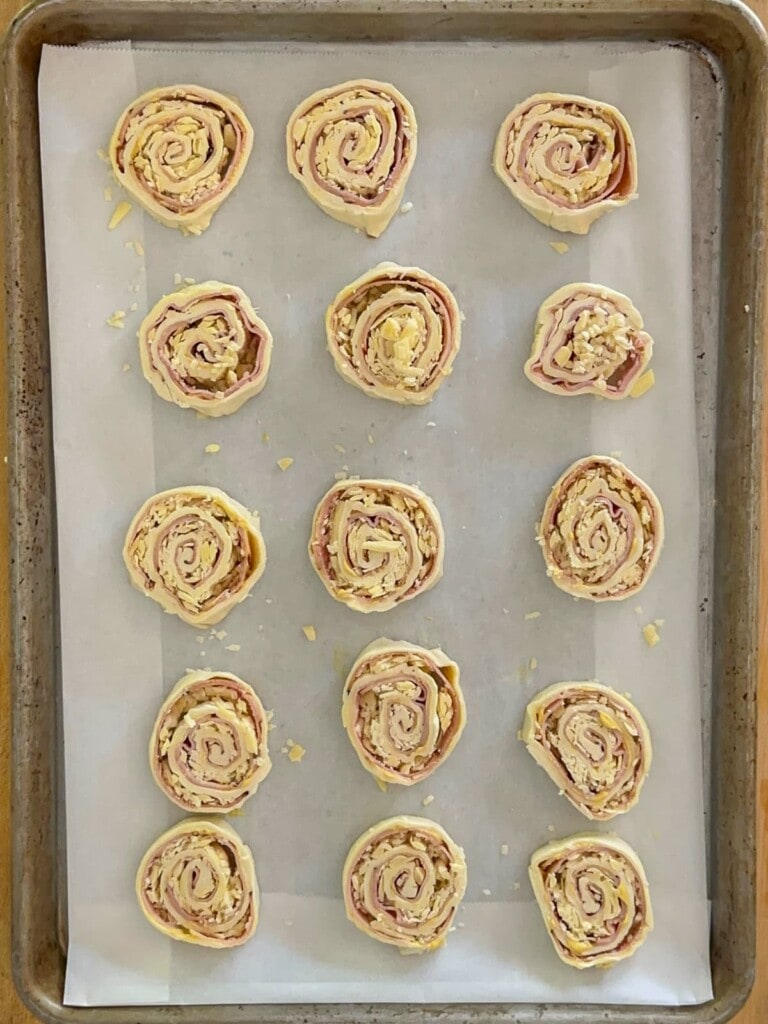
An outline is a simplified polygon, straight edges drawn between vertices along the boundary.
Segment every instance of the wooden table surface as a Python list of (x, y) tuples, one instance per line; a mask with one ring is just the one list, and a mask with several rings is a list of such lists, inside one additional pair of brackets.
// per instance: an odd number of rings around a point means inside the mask
[[(760, 723), (760, 739), (758, 747), (758, 896), (757, 919), (757, 972), (754, 990), (745, 1008), (735, 1019), (735, 1024), (768, 1024), (768, 838), (766, 834), (768, 823), (768, 471), (768, 449), (762, 472), (763, 498), (761, 520), (763, 542), (761, 552), (760, 591), (761, 613), (758, 703)], [(9, 614), (7, 565), (0, 568), (0, 764), (6, 765), (10, 750), (10, 661), (8, 620)], [(0, 927), (0, 1024), (30, 1024), (37, 1019), (24, 1008), (16, 996), (10, 972), (10, 911), (6, 911)], [(11, 832), (10, 809), (10, 776), (8, 771), (0, 771), (0, 907), (9, 908), (11, 899), (10, 868)], [(0, 549), (6, 546), (8, 512), (5, 497), (7, 483), (5, 463), (0, 463)], [(0, 0), (0, 32), (4, 32), (10, 19), (26, 0)], [(6, 452), (5, 423), (5, 398), (3, 392), (0, 401), (0, 455)], [(747, 0), (751, 7), (768, 23), (768, 0)], [(0, 347), (0, 381), (5, 378), (5, 345)], [(2, 296), (0, 291), (0, 313), (2, 313)], [(768, 412), (764, 421), (768, 428)], [(768, 378), (765, 391), (768, 396)]]

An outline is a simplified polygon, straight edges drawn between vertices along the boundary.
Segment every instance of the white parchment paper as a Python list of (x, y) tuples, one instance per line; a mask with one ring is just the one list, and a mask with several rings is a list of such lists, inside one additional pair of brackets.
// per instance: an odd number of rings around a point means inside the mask
[[(39, 80), (53, 387), (61, 608), (69, 921), (66, 1004), (346, 1001), (573, 1001), (686, 1004), (710, 998), (696, 614), (698, 503), (691, 306), (689, 56), (677, 50), (580, 45), (256, 46), (235, 51), (136, 49), (45, 49)], [(275, 715), (272, 774), (234, 823), (254, 852), (263, 896), (260, 929), (248, 945), (225, 954), (170, 942), (145, 923), (132, 894), (135, 869), (148, 843), (180, 816), (151, 781), (146, 756), (149, 732), (161, 699), (189, 666), (233, 670), (252, 682)], [(554, 680), (596, 678), (631, 693), (651, 724), (655, 763), (638, 808), (608, 825), (637, 848), (650, 877), (657, 928), (634, 958), (610, 971), (575, 972), (557, 961), (526, 881), (526, 862), (536, 846), (586, 825), (516, 741), (525, 703)], [(255, 149), (241, 183), (202, 238), (185, 238), (134, 210), (113, 233), (106, 226), (120, 190), (105, 202), (110, 172), (97, 156), (123, 106), (150, 86), (195, 81), (239, 96), (255, 126)], [(391, 79), (411, 98), (419, 118), (419, 155), (405, 196), (414, 206), (374, 242), (325, 217), (285, 170), (283, 126), (297, 100), (319, 87), (356, 75)], [(596, 223), (588, 237), (556, 236), (524, 213), (490, 171), (495, 130), (514, 102), (540, 89), (588, 94), (618, 104), (634, 127), (639, 153), (641, 199)], [(252, 597), (224, 620), (225, 639), (199, 635), (130, 588), (121, 560), (123, 534), (139, 503), (156, 490), (186, 483), (215, 483), (261, 514), (270, 562)], [(453, 287), (467, 316), (456, 370), (429, 407), (405, 409), (370, 399), (338, 378), (324, 346), (323, 310), (341, 286), (383, 259), (422, 265)], [(361, 616), (330, 600), (310, 568), (305, 549), (314, 504), (345, 465), (350, 472), (419, 482), (441, 508), (447, 535), (446, 577), (434, 591), (382, 616)], [(667, 542), (658, 569), (639, 600), (602, 606), (571, 600), (547, 580), (533, 529), (549, 487), (570, 461), (585, 454), (616, 452), (659, 493), (667, 518)], [(341, 681), (358, 650), (380, 634), (443, 647), (460, 663), (470, 721), (449, 762), (423, 785), (382, 793), (360, 767), (339, 722)], [(138, 370), (135, 331), (146, 308), (172, 288), (175, 275), (226, 280), (244, 287), (272, 328), (276, 346), (267, 390), (234, 416), (210, 422), (158, 400)], [(395, 812), (426, 813), (445, 826), (468, 853), (468, 895), (445, 950), (410, 959), (363, 937), (344, 919), (339, 877), (346, 850), (363, 828)], [(532, 387), (521, 374), (538, 305), (551, 290), (573, 280), (597, 280), (632, 296), (655, 339), (656, 387), (640, 401), (557, 400)], [(648, 650), (640, 626), (663, 617), (662, 645)], [(300, 765), (280, 753), (289, 738), (307, 748)], [(105, 325), (116, 309), (128, 310), (125, 331)], [(296, 461), (286, 474), (275, 465), (285, 455)], [(316, 626), (317, 642), (305, 641), (304, 624)], [(549, 248), (553, 240), (569, 243), (565, 256)], [(143, 258), (125, 244), (140, 240)]]

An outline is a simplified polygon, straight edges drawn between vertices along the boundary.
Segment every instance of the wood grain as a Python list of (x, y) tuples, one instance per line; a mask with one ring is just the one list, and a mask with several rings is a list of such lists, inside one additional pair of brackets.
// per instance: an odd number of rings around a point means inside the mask
[[(760, 570), (760, 595), (761, 613), (758, 703), (760, 723), (758, 751), (758, 852), (757, 975), (753, 993), (746, 1007), (735, 1019), (736, 1024), (765, 1024), (768, 1020), (768, 838), (765, 833), (768, 826), (768, 467), (767, 456), (763, 461), (761, 524), (763, 541)], [(4, 559), (0, 571), (0, 764), (7, 767), (10, 755), (10, 696), (11, 688), (8, 622), (9, 602), (7, 566)], [(9, 910), (4, 909), (0, 929), (0, 1021), (12, 1024), (31, 1024), (36, 1018), (23, 1007), (14, 991), (10, 967), (10, 931)], [(11, 900), (10, 863), (11, 837), (10, 804), (10, 774), (0, 770), (0, 907), (9, 909)], [(7, 487), (7, 467), (0, 461), (0, 550), (7, 550), (8, 510), (5, 498)], [(0, 30), (4, 31), (13, 14), (24, 5), (22, 0), (0, 0)], [(7, 452), (5, 393), (0, 388), (0, 456)], [(768, 23), (768, 0), (748, 0), (752, 8)], [(0, 347), (0, 380), (5, 380), (5, 345)], [(0, 290), (0, 322), (3, 322), (2, 295)], [(764, 432), (768, 427), (768, 414), (764, 419)], [(765, 390), (768, 395), (768, 371)]]

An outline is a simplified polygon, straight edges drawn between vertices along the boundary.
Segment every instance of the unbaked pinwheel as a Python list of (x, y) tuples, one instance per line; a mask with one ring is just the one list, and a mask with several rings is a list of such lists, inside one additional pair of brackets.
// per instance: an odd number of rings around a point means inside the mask
[(339, 481), (327, 492), (315, 510), (308, 549), (311, 562), (330, 595), (354, 610), (366, 613), (385, 611), (430, 589), (442, 576), (445, 543), (441, 517), (431, 499), (418, 488), (390, 480), (364, 479)]
[(148, 499), (134, 517), (125, 539), (123, 555), (131, 580), (137, 588), (160, 604), (166, 612), (176, 614), (187, 623), (202, 627), (216, 624), (238, 603), (244, 600), (264, 571), (266, 551), (257, 516), (219, 489), (206, 486), (186, 486), (161, 492)]
[(634, 954), (653, 928), (653, 916), (648, 884), (642, 864), (630, 846), (620, 839), (602, 834), (583, 833), (552, 842), (534, 852), (529, 865), (529, 875), (537, 902), (557, 954), (567, 964), (576, 968), (607, 967)]
[(568, 682), (554, 684), (536, 695), (527, 706), (521, 736), (528, 750), (574, 807), (592, 820), (608, 820), (631, 809), (637, 802), (652, 761), (651, 738), (645, 721), (635, 706), (614, 690), (595, 682)]
[(637, 159), (634, 139), (629, 125), (622, 114), (609, 104), (575, 95), (543, 93), (533, 95), (513, 108), (501, 125), (497, 138), (493, 162), (494, 170), (513, 195), (536, 219), (558, 231), (585, 235), (594, 221), (609, 209), (623, 206), (637, 195)]
[(411, 643), (380, 638), (364, 649), (355, 662), (347, 678), (343, 692), (342, 721), (363, 767), (381, 781), (410, 786), (427, 777), (449, 756), (465, 726), (466, 710), (459, 682), (459, 667), (440, 650), (429, 650)]
[(664, 541), (664, 520), (660, 503), (651, 489), (620, 462), (610, 457), (593, 455), (576, 461), (563, 474), (555, 484), (545, 504), (537, 534), (549, 576), (559, 588), (574, 596), (596, 601), (625, 599), (635, 594), (645, 585), (657, 562)]
[(653, 344), (651, 336), (643, 330), (643, 320), (636, 308), (625, 295), (600, 285), (585, 283), (574, 283), (560, 288), (543, 301), (538, 312), (532, 349), (524, 368), (527, 378), (545, 391), (566, 396), (589, 394), (611, 399), (622, 399), (631, 394), (633, 386), (651, 359)]
[(369, 829), (352, 845), (343, 868), (343, 892), (347, 916), (351, 922), (372, 938), (398, 947), (404, 952), (419, 953), (436, 949), (443, 945), (457, 909), (464, 895), (467, 882), (467, 871), (464, 852), (437, 823), (425, 818), (401, 816), (383, 820)]
[(327, 344), (338, 372), (347, 381), (374, 397), (387, 399), (398, 403), (420, 405), (431, 401), (443, 380), (449, 375), (461, 342), (461, 314), (455, 298), (445, 284), (419, 268), (384, 263), (364, 274), (339, 292), (326, 313)]
[(109, 152), (112, 167), (117, 179), (130, 195), (161, 223), (189, 234), (198, 235), (207, 228), (213, 215), (237, 184), (243, 173), (253, 145), (253, 130), (244, 112), (236, 102), (218, 92), (196, 85), (173, 85), (150, 90), (133, 101), (119, 117), (111, 138)]
[(371, 238), (381, 235), (398, 209), (417, 152), (417, 124), (414, 111), (408, 100), (391, 84), (359, 78), (317, 91), (298, 105), (288, 121), (286, 132), (287, 160), (290, 174), (300, 182), (311, 199), (327, 214), (337, 220), (362, 230)]
[(161, 298), (143, 320), (139, 332), (139, 352), (144, 375), (159, 396), (180, 406), (213, 417), (234, 413), (245, 401), (261, 392), (266, 384), (272, 349), (272, 336), (266, 324), (257, 314), (250, 300), (240, 288), (214, 280), (184, 288)]
[(235, 675), (225, 672), (189, 671), (174, 687), (159, 711), (149, 744), (150, 769), (157, 784), (174, 803), (189, 812), (225, 813), (242, 806), (269, 773), (271, 765), (268, 749), (268, 720), (262, 704), (252, 687)]
[(140, 907), (149, 922), (166, 935), (174, 939), (212, 948), (227, 948), (244, 944), (254, 933), (258, 923), (259, 893), (252, 853), (228, 823), (197, 817), (183, 820), (160, 836), (152, 845), (142, 859), (136, 876), (136, 891)]

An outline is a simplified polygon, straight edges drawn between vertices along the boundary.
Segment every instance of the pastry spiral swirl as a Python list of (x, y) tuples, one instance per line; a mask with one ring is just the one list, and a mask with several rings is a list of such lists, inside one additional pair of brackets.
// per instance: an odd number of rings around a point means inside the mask
[(385, 611), (426, 591), (436, 584), (442, 575), (444, 552), (444, 532), (439, 514), (431, 499), (418, 488), (389, 480), (363, 479), (340, 481), (329, 490), (319, 503), (314, 514), (309, 544), (309, 558), (329, 594), (352, 609), (363, 612)]
[(122, 554), (131, 580), (138, 589), (189, 624), (202, 627), (217, 624), (236, 603), (243, 601), (264, 571), (266, 552), (257, 517), (216, 487), (186, 486), (161, 492), (148, 499), (136, 514), (127, 532)]
[(652, 753), (651, 738), (645, 721), (635, 706), (614, 690), (594, 682), (567, 682), (552, 685), (536, 695), (527, 706), (521, 736), (528, 750), (576, 809), (590, 819), (603, 821), (630, 810), (637, 802), (651, 765)]
[(174, 939), (212, 948), (227, 948), (243, 944), (254, 934), (258, 923), (259, 893), (253, 859), (250, 851), (230, 825), (197, 817), (184, 820), (167, 831), (154, 842), (141, 861), (136, 877), (136, 892), (140, 907), (149, 922), (166, 935)]
[(363, 650), (350, 671), (343, 692), (342, 721), (363, 767), (381, 781), (410, 786), (428, 777), (448, 756), (458, 741), (465, 724), (466, 710), (459, 682), (459, 667), (439, 650), (429, 650), (410, 643), (379, 638)]
[(268, 746), (268, 722), (262, 703), (252, 688), (236, 675), (224, 672), (190, 671), (176, 684), (159, 711), (149, 745), (150, 768), (157, 784), (172, 801), (188, 812), (225, 813), (242, 806), (272, 769)]
[(543, 302), (538, 312), (534, 340), (530, 356), (525, 364), (525, 373), (529, 380), (545, 391), (564, 396), (589, 394), (612, 399), (626, 398), (652, 358), (653, 339), (643, 329), (643, 320), (636, 308), (625, 295), (599, 285), (577, 282), (558, 289)]
[(398, 208), (415, 159), (417, 147), (417, 125), (415, 113), (409, 101), (391, 84), (359, 78), (317, 91), (298, 105), (288, 121), (286, 132), (287, 160), (290, 174), (300, 182), (311, 199), (330, 217), (364, 231), (369, 237), (378, 237), (386, 228)]
[(620, 839), (600, 834), (586, 833), (555, 841), (535, 851), (530, 861), (529, 874), (537, 902), (557, 954), (565, 963), (577, 968), (607, 967), (634, 954), (654, 926), (648, 883), (641, 862), (630, 846)]
[(383, 263), (360, 277), (340, 291), (326, 312), (327, 344), (338, 372), (347, 381), (373, 396), (404, 404), (422, 405), (431, 401), (443, 380), (449, 375), (461, 341), (461, 314), (453, 294), (442, 282), (419, 268)]
[(217, 92), (197, 85), (175, 85), (150, 90), (133, 101), (120, 116), (111, 137), (109, 155), (115, 176), (128, 193), (161, 223), (189, 234), (199, 234), (207, 228), (213, 215), (238, 183), (246, 166), (253, 144), (253, 130), (244, 112), (236, 102)]
[(343, 869), (343, 892), (347, 915), (350, 921), (372, 938), (399, 947), (402, 951), (416, 953), (433, 950), (443, 945), (457, 909), (465, 892), (467, 879), (466, 863), (463, 851), (439, 825), (427, 818), (401, 816), (381, 821), (366, 831), (351, 847)]
[(496, 142), (493, 164), (495, 172), (522, 206), (538, 220), (558, 231), (585, 234), (596, 219), (609, 209), (623, 206), (637, 195), (637, 164), (635, 142), (629, 125), (621, 113), (609, 104), (579, 96), (554, 93), (534, 94), (513, 108), (501, 125)]
[(207, 416), (216, 417), (233, 413), (264, 388), (269, 370), (272, 347), (272, 336), (266, 324), (257, 314), (250, 300), (240, 288), (214, 281), (191, 285), (163, 297), (143, 319), (139, 332), (139, 351), (144, 375), (159, 396), (184, 408), (191, 408)]
[(644, 586), (656, 565), (664, 541), (664, 520), (660, 503), (651, 489), (618, 460), (602, 456), (589, 456), (573, 463), (555, 484), (545, 504), (537, 534), (549, 576), (558, 587), (570, 594), (596, 601), (625, 599), (636, 593)]

